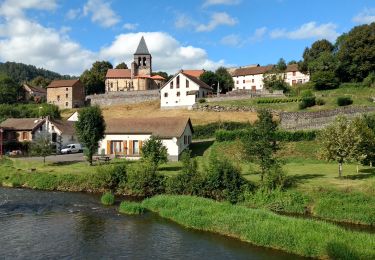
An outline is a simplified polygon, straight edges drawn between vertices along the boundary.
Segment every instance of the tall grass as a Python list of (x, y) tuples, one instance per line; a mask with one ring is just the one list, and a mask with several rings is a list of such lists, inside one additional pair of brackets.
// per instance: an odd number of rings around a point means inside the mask
[(348, 231), (328, 223), (317, 221), (280, 216), (265, 210), (251, 209), (240, 206), (234, 206), (227, 203), (216, 202), (212, 200), (203, 198), (184, 196), (173, 196), (162, 195), (147, 199), (142, 204), (149, 210), (159, 213), (160, 216), (170, 219), (186, 227), (218, 233), (241, 239), (256, 245), (279, 249), (292, 253), (308, 257), (342, 259), (375, 259), (375, 242), (374, 235), (364, 233)]
[(143, 214), (145, 209), (142, 204), (137, 202), (124, 201), (120, 204), (119, 208), (119, 212), (124, 214), (133, 215), (138, 215)]

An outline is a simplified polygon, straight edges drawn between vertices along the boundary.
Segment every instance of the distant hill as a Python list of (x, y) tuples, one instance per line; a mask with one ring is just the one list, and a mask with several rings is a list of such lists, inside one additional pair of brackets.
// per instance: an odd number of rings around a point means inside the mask
[(58, 73), (41, 68), (38, 68), (33, 65), (29, 65), (21, 63), (11, 62), (6, 62), (4, 63), (0, 63), (0, 74), (5, 74), (12, 78), (12, 79), (18, 83), (22, 83), (26, 81), (28, 82), (37, 77), (40, 76), (46, 79), (52, 80), (57, 79), (68, 79), (72, 78), (71, 76), (67, 75), (62, 75)]

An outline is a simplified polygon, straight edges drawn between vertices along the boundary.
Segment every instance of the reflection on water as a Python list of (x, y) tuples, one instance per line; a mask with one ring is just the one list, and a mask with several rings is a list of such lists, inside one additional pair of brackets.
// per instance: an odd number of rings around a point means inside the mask
[(8, 189), (0, 188), (0, 258), (22, 258), (27, 259), (64, 258), (69, 259), (83, 258), (87, 259), (114, 258), (147, 259), (151, 258), (164, 259), (294, 259), (297, 257), (276, 251), (255, 247), (237, 240), (205, 232), (199, 232), (186, 229), (176, 224), (150, 213), (140, 216), (124, 216), (117, 213), (115, 207), (105, 208), (98, 203), (99, 198), (93, 195), (73, 193), (49, 192), (15, 189)]

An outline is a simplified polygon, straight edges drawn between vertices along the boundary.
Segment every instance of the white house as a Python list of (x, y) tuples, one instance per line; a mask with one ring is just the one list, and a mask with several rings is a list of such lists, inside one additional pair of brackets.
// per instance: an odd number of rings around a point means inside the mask
[[(258, 91), (263, 90), (264, 85), (263, 81), (263, 77), (266, 72), (271, 70), (274, 66), (273, 65), (263, 66), (257, 66), (253, 67), (249, 67), (239, 68), (231, 72), (233, 78), (234, 84), (234, 90), (245, 90)], [(285, 82), (292, 86), (292, 85), (304, 83), (308, 82), (310, 78), (309, 75), (304, 74), (298, 71), (298, 64), (292, 64), (287, 66), (284, 77), (285, 77)]]
[(161, 109), (182, 108), (191, 108), (195, 104), (198, 99), (203, 98), (212, 93), (212, 88), (202, 81), (195, 77), (182, 70), (179, 72), (165, 84), (163, 86), (160, 90), (161, 96)]
[(78, 121), (78, 111), (75, 111), (74, 113), (70, 115), (67, 119), (67, 121), (76, 122)]
[(44, 131), (50, 135), (52, 144), (56, 145), (56, 151), (59, 152), (65, 146), (69, 144), (76, 143), (78, 142), (78, 138), (77, 138), (75, 130), (74, 125), (75, 122), (71, 121), (67, 121), (52, 119), (50, 119), (47, 117), (43, 126)]
[(106, 120), (106, 129), (104, 139), (99, 142), (98, 154), (113, 156), (122, 156), (129, 159), (140, 159), (140, 153), (143, 143), (148, 140), (152, 136), (158, 136), (162, 141), (163, 145), (167, 148), (168, 154), (168, 159), (172, 161), (177, 161), (182, 152), (189, 147), (192, 140), (192, 136), (193, 130), (191, 122), (189, 118), (173, 117), (164, 117), (160, 118), (123, 118), (108, 120)]

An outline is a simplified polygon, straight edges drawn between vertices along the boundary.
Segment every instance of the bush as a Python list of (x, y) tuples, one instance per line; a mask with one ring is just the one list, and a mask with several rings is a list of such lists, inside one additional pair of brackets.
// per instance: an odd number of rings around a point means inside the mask
[(115, 199), (114, 195), (110, 192), (107, 192), (103, 194), (101, 198), (101, 202), (102, 204), (107, 206), (112, 205), (114, 204), (115, 200)]
[(97, 173), (94, 177), (94, 180), (99, 182), (101, 183), (105, 183), (105, 187), (112, 190), (115, 190), (119, 188), (124, 186), (127, 180), (127, 166), (126, 162), (117, 164), (109, 165), (104, 165), (97, 168)]
[(284, 103), (299, 102), (302, 100), (298, 98), (261, 98), (256, 101), (257, 104), (261, 104), (276, 103)]
[(375, 72), (371, 72), (363, 81), (363, 86), (368, 87), (375, 87)]
[(320, 106), (325, 105), (325, 101), (321, 98), (317, 98), (319, 99), (316, 99), (316, 105)]
[(337, 77), (336, 79), (335, 73), (331, 71), (316, 71), (318, 72), (314, 72), (311, 77), (311, 81), (312, 81), (316, 90), (323, 90), (334, 89), (338, 87), (339, 85), (339, 81)]
[(119, 212), (124, 214), (135, 215), (140, 215), (144, 213), (145, 209), (142, 205), (141, 203), (136, 202), (122, 201), (119, 207)]
[(198, 100), (198, 103), (206, 103), (206, 99), (202, 98)]
[(157, 172), (152, 162), (146, 160), (140, 161), (135, 163), (128, 167), (128, 172), (127, 181), (125, 185), (125, 189), (127, 194), (132, 195), (148, 197), (158, 194), (161, 194), (165, 192), (165, 177)]
[(338, 96), (337, 101), (338, 106), (345, 106), (350, 105), (354, 102), (353, 101), (350, 97), (339, 97)]
[(226, 122), (217, 122), (211, 123), (204, 125), (200, 125), (194, 126), (194, 130), (193, 137), (195, 139), (205, 139), (215, 137), (215, 132), (218, 130), (230, 130), (243, 129), (247, 128), (252, 125), (248, 122), (232, 122), (228, 121)]
[(316, 100), (315, 96), (306, 96), (308, 97), (303, 97), (301, 103), (299, 105), (299, 109), (304, 109), (310, 107), (315, 106), (316, 102)]

